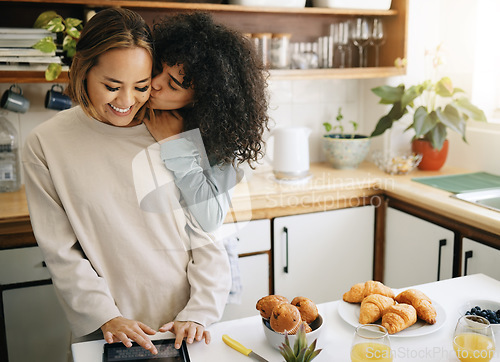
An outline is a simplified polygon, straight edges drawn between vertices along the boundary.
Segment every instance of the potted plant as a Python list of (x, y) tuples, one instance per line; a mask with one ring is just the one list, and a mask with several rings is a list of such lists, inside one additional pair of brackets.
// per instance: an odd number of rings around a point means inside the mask
[[(380, 118), (370, 137), (379, 136), (392, 127), (394, 123), (410, 112), (412, 119), (411, 123), (405, 130), (412, 129), (415, 133), (412, 139), (412, 152), (422, 154), (422, 159), (418, 167), (423, 170), (439, 170), (446, 160), (448, 149), (447, 130), (450, 129), (460, 134), (466, 143), (466, 124), (469, 119), (480, 121), (487, 121), (484, 112), (470, 102), (462, 89), (454, 87), (449, 77), (444, 77), (436, 81), (426, 80), (422, 83), (407, 87), (403, 83), (396, 87), (385, 85), (371, 89), (380, 99), (380, 104), (392, 104), (392, 107), (388, 113)], [(433, 63), (435, 68), (441, 63), (436, 55)], [(396, 65), (405, 63), (397, 60)]]
[(297, 340), (296, 338), (293, 348), (290, 344), (287, 333), (285, 336), (285, 343), (282, 344), (279, 349), (281, 354), (285, 360), (285, 362), (309, 362), (313, 360), (321, 351), (321, 349), (316, 349), (317, 339), (312, 342), (309, 346), (307, 341), (305, 327), (303, 323), (299, 327), (297, 334)]
[[(358, 167), (361, 162), (365, 159), (368, 153), (371, 142), (371, 138), (367, 136), (355, 134), (358, 128), (358, 123), (353, 121), (349, 121), (353, 129), (352, 133), (345, 133), (346, 128), (344, 124), (344, 117), (341, 108), (339, 107), (335, 125), (328, 122), (323, 123), (326, 132), (323, 136), (322, 141), (323, 150), (327, 159), (334, 168), (341, 169), (353, 169)], [(339, 133), (329, 133), (338, 130)]]
[[(57, 45), (54, 41), (52, 37), (45, 37), (32, 46), (34, 48), (46, 53), (54, 52), (57, 50), (62, 50), (65, 58), (62, 58), (69, 64), (76, 51), (76, 44), (77, 40), (80, 36), (83, 25), (81, 20), (69, 17), (65, 19), (59, 15), (54, 11), (47, 11), (42, 13), (41, 13), (34, 23), (34, 28), (43, 28), (57, 34)], [(45, 73), (46, 80), (51, 81), (57, 79), (62, 71), (62, 65), (57, 63), (49, 64)]]

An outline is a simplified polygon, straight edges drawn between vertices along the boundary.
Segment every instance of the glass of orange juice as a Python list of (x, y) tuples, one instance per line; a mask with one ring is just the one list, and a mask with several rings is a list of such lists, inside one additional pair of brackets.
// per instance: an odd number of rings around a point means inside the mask
[(351, 353), (351, 362), (362, 362), (367, 361), (371, 362), (375, 361), (384, 362), (392, 362), (393, 360), (389, 337), (387, 329), (381, 325), (373, 324), (359, 325), (356, 329), (352, 344)]
[(474, 361), (490, 361), (493, 357), (495, 353), (495, 341), (491, 326), (487, 319), (479, 316), (471, 315), (467, 315), (460, 318), (455, 329), (453, 341), (453, 347), (458, 358), (461, 362)]

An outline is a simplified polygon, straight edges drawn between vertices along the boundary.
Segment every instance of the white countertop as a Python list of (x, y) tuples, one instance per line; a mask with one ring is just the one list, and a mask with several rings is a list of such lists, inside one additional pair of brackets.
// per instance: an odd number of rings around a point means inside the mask
[[(430, 334), (417, 337), (391, 337), (391, 345), (395, 361), (443, 362), (448, 361), (458, 361), (453, 351), (451, 342), (454, 329), (459, 316), (458, 308), (470, 299), (479, 299), (500, 300), (500, 282), (482, 274), (477, 274), (468, 276), (415, 286), (441, 305), (446, 312), (446, 319), (444, 325), (438, 330)], [(221, 337), (225, 333), (271, 362), (279, 362), (284, 361), (278, 351), (269, 346), (265, 338), (258, 312), (255, 310), (255, 316), (236, 320), (217, 323), (209, 327), (213, 341), (208, 345), (197, 343), (188, 346), (191, 362), (205, 362), (209, 361), (226, 362), (249, 362), (253, 360), (243, 355), (224, 344)], [(318, 347), (324, 349), (313, 362), (336, 362), (349, 361), (350, 346), (355, 328), (347, 323), (338, 315), (339, 300), (318, 305), (319, 312), (323, 316), (325, 325), (318, 339)], [(104, 340), (95, 341), (73, 344), (72, 349), (75, 362), (102, 362), (102, 351)], [(498, 350), (492, 361), (500, 361)], [(500, 341), (500, 325), (495, 337)], [(155, 338), (161, 338), (166, 336), (158, 334)]]

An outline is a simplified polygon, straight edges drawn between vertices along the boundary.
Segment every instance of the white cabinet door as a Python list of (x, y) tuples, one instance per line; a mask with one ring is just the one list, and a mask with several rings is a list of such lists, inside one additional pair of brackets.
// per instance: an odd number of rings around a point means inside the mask
[(270, 271), (269, 258), (271, 246), (271, 223), (269, 219), (258, 220), (242, 223), (234, 223), (224, 224), (217, 233), (217, 237), (237, 237), (237, 252), (240, 256), (237, 261), (237, 267), (241, 284), (240, 303), (228, 303), (226, 305), (222, 320), (226, 320), (246, 317), (256, 315), (257, 312), (255, 306), (258, 299), (270, 293), (269, 286)]
[(451, 278), (453, 271), (453, 254), (454, 232), (398, 210), (388, 207), (386, 215), (385, 265), (384, 272), (384, 283), (390, 287), (397, 288)]
[(241, 299), (241, 303), (237, 304), (228, 303), (226, 305), (222, 320), (227, 320), (241, 318), (257, 315), (259, 314), (255, 307), (257, 302), (260, 298), (269, 294), (269, 254), (257, 254), (259, 255), (248, 256), (239, 258), (239, 267), (242, 286)]
[(7, 349), (9, 362), (24, 362), (28, 361), (47, 362), (67, 362), (70, 343), (70, 330), (63, 311), (52, 285), (31, 285), (27, 283), (50, 279), (47, 268), (43, 266), (43, 259), (38, 246), (18, 249), (0, 251), (0, 283), (5, 289), (2, 293), (7, 342)]
[(353, 284), (371, 279), (373, 274), (374, 222), (374, 206), (369, 206), (359, 207), (307, 214), (281, 217), (274, 219), (273, 241), (274, 255), (274, 279), (275, 293), (282, 295), (290, 299), (299, 296), (308, 297), (316, 303), (320, 303), (339, 299)]
[(462, 275), (469, 275), (479, 273), (485, 274), (495, 279), (500, 280), (500, 250), (484, 245), (470, 239), (464, 238), (462, 246)]
[(24, 362), (28, 361), (49, 362), (67, 362), (70, 345), (70, 334), (69, 327), (52, 285), (44, 285), (24, 288), (5, 290), (3, 296), (9, 362)]

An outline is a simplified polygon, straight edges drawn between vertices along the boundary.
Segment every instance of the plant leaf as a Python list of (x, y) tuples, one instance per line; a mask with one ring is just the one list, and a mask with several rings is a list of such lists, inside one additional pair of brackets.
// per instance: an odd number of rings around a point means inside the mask
[(50, 63), (48, 67), (45, 72), (45, 76), (46, 80), (51, 81), (57, 79), (62, 71), (62, 67), (61, 64), (54, 63)]
[(425, 139), (431, 142), (433, 148), (437, 150), (441, 150), (445, 140), (446, 140), (447, 134), (446, 126), (442, 123), (438, 123), (429, 133), (425, 135)]
[(372, 92), (381, 98), (379, 103), (384, 104), (391, 104), (401, 100), (403, 96), (405, 89), (405, 85), (399, 85), (398, 87), (394, 87), (386, 85), (384, 85), (372, 89)]
[(51, 20), (48, 23), (44, 28), (50, 31), (55, 33), (64, 31), (65, 30), (65, 26), (62, 21), (62, 18), (60, 17), (56, 17)]
[(63, 51), (65, 51), (67, 56), (70, 58), (72, 58), (76, 52), (76, 41), (73, 37), (66, 35), (63, 41)]
[(46, 53), (54, 52), (57, 48), (56, 44), (54, 42), (53, 38), (49, 36), (50, 37), (45, 37), (41, 39), (35, 44), (32, 47)]
[(451, 97), (453, 94), (453, 85), (451, 79), (448, 77), (443, 77), (442, 79), (437, 82), (435, 86), (435, 90), (436, 94), (442, 97)]
[(420, 106), (415, 112), (413, 120), (413, 124), (411, 126), (415, 131), (415, 138), (419, 138), (423, 136), (433, 129), (438, 123), (437, 117), (434, 111), (427, 113), (426, 107)]
[(57, 13), (54, 11), (46, 11), (41, 13), (35, 21), (34, 25), (32, 26), (35, 28), (45, 28), (45, 27), (53, 18), (58, 17)]
[(81, 24), (82, 24), (82, 21), (79, 19), (69, 17), (65, 19), (66, 26), (69, 28), (73, 27), (76, 28)]
[(424, 89), (422, 86), (413, 86), (407, 89), (403, 94), (401, 98), (401, 109), (405, 108), (409, 105), (413, 103), (414, 99), (420, 96), (422, 93)]
[(460, 112), (464, 113), (468, 117), (474, 120), (478, 121), (482, 121), (486, 122), (487, 120), (485, 115), (483, 111), (477, 107), (470, 103), (470, 102), (466, 97), (462, 97), (455, 100), (454, 100), (453, 104), (458, 110)]
[(384, 133), (386, 130), (391, 128), (394, 122), (392, 118), (387, 115), (386, 115), (379, 119), (375, 129), (370, 136), (371, 137), (375, 137), (380, 135)]
[(445, 107), (444, 111), (441, 111), (441, 109), (436, 109), (436, 115), (440, 122), (449, 128), (456, 132), (460, 134), (465, 142), (466, 121), (460, 114), (456, 108), (450, 104)]
[(78, 39), (80, 36), (80, 31), (75, 27), (67, 27), (66, 33), (70, 36), (75, 39)]
[(332, 129), (332, 125), (328, 122), (324, 122), (323, 125), (327, 133), (329, 133)]

